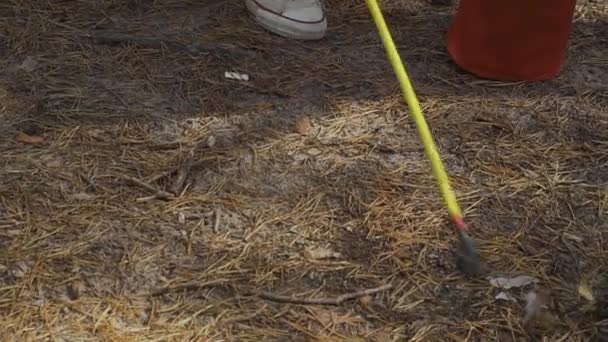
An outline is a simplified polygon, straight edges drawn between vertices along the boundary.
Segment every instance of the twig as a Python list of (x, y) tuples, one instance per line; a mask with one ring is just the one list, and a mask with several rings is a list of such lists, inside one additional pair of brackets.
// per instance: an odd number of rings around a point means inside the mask
[(160, 190), (149, 184), (141, 180), (131, 176), (123, 175), (122, 178), (135, 184), (153, 193), (152, 196), (145, 197), (137, 199), (138, 202), (141, 202), (153, 199), (158, 199), (167, 200), (175, 198), (172, 194), (163, 190)]
[(284, 303), (308, 305), (339, 305), (344, 302), (353, 299), (362, 297), (384, 291), (392, 288), (392, 284), (386, 284), (375, 288), (344, 294), (334, 298), (313, 298), (309, 299), (301, 298), (296, 298), (289, 296), (276, 295), (268, 292), (256, 292), (253, 294), (259, 297), (259, 298), (280, 303)]
[(219, 208), (218, 207), (215, 211), (214, 215), (215, 217), (214, 224), (212, 230), (215, 234), (217, 234), (219, 230), (220, 221), (221, 217), (221, 212)]
[(221, 285), (225, 284), (228, 281), (225, 279), (217, 279), (213, 280), (203, 283), (198, 282), (200, 281), (190, 281), (178, 284), (172, 285), (167, 286), (156, 290), (150, 293), (149, 296), (159, 296), (165, 294), (169, 292), (183, 290), (190, 290), (190, 291), (204, 288), (209, 287)]
[(139, 179), (130, 176), (124, 175), (122, 178), (135, 184), (151, 192), (157, 192), (158, 190), (153, 186)]
[(159, 192), (154, 194), (154, 195), (142, 197), (136, 199), (136, 202), (145, 202), (158, 199), (163, 200), (169, 200), (174, 198), (174, 197), (170, 192), (167, 196), (167, 193), (163, 191), (159, 191)]
[(188, 151), (188, 154), (177, 170), (177, 176), (174, 181), (169, 190), (172, 193), (178, 196), (182, 189), (189, 175), (194, 161), (195, 151), (197, 149), (197, 145)]
[(165, 171), (157, 174), (147, 179), (146, 182), (150, 184), (156, 183), (158, 181), (166, 177), (170, 176), (177, 171), (176, 169), (172, 169), (172, 170)]

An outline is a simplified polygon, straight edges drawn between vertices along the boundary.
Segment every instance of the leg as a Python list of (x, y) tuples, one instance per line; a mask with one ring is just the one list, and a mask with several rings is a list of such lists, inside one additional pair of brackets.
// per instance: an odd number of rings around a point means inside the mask
[(289, 38), (305, 40), (314, 40), (323, 38), (327, 28), (327, 21), (321, 5), (320, 0), (246, 0), (246, 4), (248, 9), (259, 24), (266, 29), (276, 34)]

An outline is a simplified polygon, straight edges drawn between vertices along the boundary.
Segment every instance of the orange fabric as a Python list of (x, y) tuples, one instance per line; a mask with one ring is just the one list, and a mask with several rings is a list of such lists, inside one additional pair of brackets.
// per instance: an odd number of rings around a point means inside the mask
[(571, 30), (576, 0), (460, 0), (460, 5), (447, 34), (447, 48), (454, 61), (462, 68), (482, 78), (507, 81), (537, 81), (550, 79), (556, 76), (561, 70), (565, 61), (568, 41)]

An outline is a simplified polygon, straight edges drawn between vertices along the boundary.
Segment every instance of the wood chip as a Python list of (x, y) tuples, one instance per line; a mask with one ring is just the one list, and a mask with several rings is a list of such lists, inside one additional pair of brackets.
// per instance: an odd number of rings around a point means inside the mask
[(44, 138), (40, 136), (34, 136), (26, 134), (22, 132), (21, 132), (17, 135), (16, 140), (19, 142), (26, 144), (41, 144), (44, 142)]

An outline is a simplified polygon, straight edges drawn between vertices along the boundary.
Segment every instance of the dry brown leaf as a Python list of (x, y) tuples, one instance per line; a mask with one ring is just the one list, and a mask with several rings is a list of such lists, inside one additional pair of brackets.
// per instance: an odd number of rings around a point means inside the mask
[(17, 135), (16, 140), (19, 142), (27, 144), (41, 144), (44, 142), (44, 138), (40, 136), (34, 136), (26, 134), (22, 132), (21, 132)]
[(296, 131), (297, 132), (301, 134), (306, 135), (310, 133), (312, 129), (312, 124), (310, 118), (307, 116), (301, 116), (296, 119), (295, 129)]
[(319, 247), (315, 248), (310, 248), (305, 250), (303, 254), (306, 258), (311, 259), (321, 259), (340, 258), (341, 254), (334, 251), (330, 249), (322, 247)]

